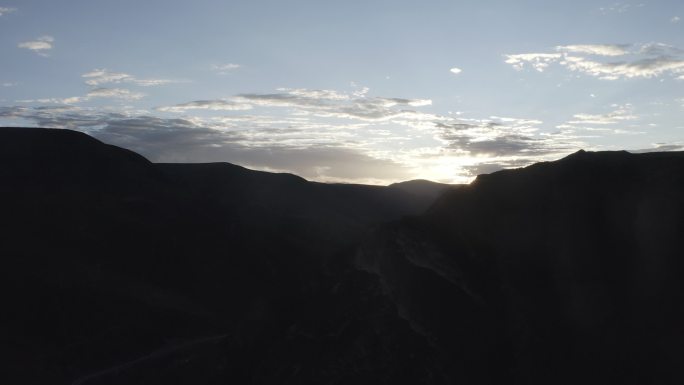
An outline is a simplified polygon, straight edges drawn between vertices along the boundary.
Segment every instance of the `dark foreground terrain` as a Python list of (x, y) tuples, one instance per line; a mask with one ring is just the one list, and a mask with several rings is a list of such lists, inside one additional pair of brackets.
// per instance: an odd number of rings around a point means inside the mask
[(311, 183), (293, 175), (257, 172), (228, 164), (153, 164), (135, 153), (102, 143), (86, 135), (66, 130), (0, 128), (0, 384), (635, 384), (684, 384), (684, 153), (577, 153), (558, 161), (481, 176), (469, 186), (457, 187), (415, 181), (384, 187)]

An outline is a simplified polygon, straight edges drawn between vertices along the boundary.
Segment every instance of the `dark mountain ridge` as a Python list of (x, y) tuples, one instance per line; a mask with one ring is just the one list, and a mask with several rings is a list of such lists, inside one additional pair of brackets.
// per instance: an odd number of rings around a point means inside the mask
[(312, 183), (293, 175), (257, 172), (228, 164), (154, 164), (131, 152), (68, 130), (1, 128), (0, 133), (0, 182), (3, 315), (0, 325), (0, 353), (6, 366), (0, 373), (3, 382), (22, 384), (217, 384), (221, 383), (448, 384), (667, 384), (682, 383), (684, 300), (682, 253), (684, 238), (684, 153), (579, 152), (557, 161), (480, 176), (470, 185), (455, 188), (427, 182), (406, 182), (387, 187)]
[[(377, 358), (354, 352), (385, 345), (388, 362), (407, 360), (409, 354), (389, 345), (389, 336), (410, 331), (392, 311), (391, 304), (373, 287), (373, 277), (356, 274), (347, 260), (370, 227), (424, 211), (433, 200), (431, 196), (415, 195), (392, 187), (312, 183), (293, 175), (259, 172), (228, 164), (154, 164), (129, 151), (104, 144), (83, 134), (67, 130), (0, 128), (0, 200), (2, 206), (0, 254), (3, 258), (2, 282), (6, 285), (1, 339), (10, 379), (17, 383), (72, 383), (86, 376), (88, 383), (164, 383), (185, 378), (186, 383), (223, 383), (227, 379), (245, 383), (306, 383), (347, 365), (360, 366), (345, 376), (356, 382), (402, 377), (395, 362), (388, 372), (374, 373)], [(111, 373), (87, 377), (160, 350), (166, 352), (159, 360), (177, 360), (176, 354), (209, 356), (182, 367), (173, 366), (166, 371), (157, 369), (158, 360), (144, 360), (111, 378)], [(203, 341), (206, 336), (220, 336), (218, 352), (213, 344), (185, 345), (183, 341)], [(429, 348), (417, 339), (410, 344)], [(345, 359), (336, 356), (347, 351)]]
[(684, 380), (676, 362), (682, 362), (684, 307), (684, 289), (681, 278), (684, 273), (684, 153), (631, 154), (623, 151), (594, 153), (581, 151), (555, 162), (539, 163), (523, 169), (502, 171), (478, 177), (470, 186), (443, 194), (425, 215), (380, 230), (359, 255), (359, 265), (379, 275), (394, 303), (437, 344), (469, 346), (463, 354), (467, 360), (479, 355), (478, 362), (494, 360), (490, 352), (508, 350), (507, 357), (499, 357), (502, 367), (510, 370), (508, 382), (530, 384), (660, 384), (679, 383)]

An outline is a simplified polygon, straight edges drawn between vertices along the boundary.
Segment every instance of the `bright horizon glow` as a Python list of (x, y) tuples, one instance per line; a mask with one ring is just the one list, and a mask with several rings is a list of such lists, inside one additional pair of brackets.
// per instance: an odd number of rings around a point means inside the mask
[(552, 4), (538, 1), (470, 3), (436, 0), (421, 3), (372, 1), (327, 2), (258, 0), (251, 2), (152, 0), (142, 3), (129, 0), (108, 3), (79, 0), (62, 3), (44, 0), (0, 1), (0, 125), (68, 128), (85, 132), (105, 142), (128, 148), (156, 162), (230, 162), (257, 170), (290, 172), (315, 181), (384, 184), (417, 178), (452, 183), (470, 182), (477, 174), (560, 158), (578, 150), (684, 150), (684, 22), (684, 3), (672, 0), (655, 3), (582, 1)]

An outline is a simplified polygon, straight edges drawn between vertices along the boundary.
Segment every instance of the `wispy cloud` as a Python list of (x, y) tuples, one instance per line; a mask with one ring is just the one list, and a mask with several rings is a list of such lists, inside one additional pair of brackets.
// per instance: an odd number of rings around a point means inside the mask
[(672, 23), (678, 23), (682, 20), (681, 19), (679, 16), (675, 16), (670, 19), (671, 24)]
[(609, 14), (620, 14), (628, 12), (632, 10), (644, 7), (646, 5), (643, 3), (616, 2), (611, 4), (611, 5), (600, 7), (598, 11), (606, 15)]
[(402, 118), (411, 120), (422, 119), (425, 115), (409, 108), (421, 107), (430, 105), (432, 101), (428, 99), (417, 99), (366, 97), (364, 93), (344, 93), (332, 90), (286, 89), (288, 88), (280, 88), (277, 93), (262, 94), (254, 93), (237, 95), (228, 99), (194, 101), (172, 106), (159, 107), (158, 111), (173, 112), (184, 112), (191, 109), (222, 110), (247, 110), (255, 107), (278, 108), (290, 108), (300, 115), (310, 115), (318, 117), (341, 118), (371, 121), (385, 121)]
[(160, 107), (156, 110), (164, 112), (172, 112), (181, 113), (193, 110), (229, 111), (239, 111), (248, 110), (253, 108), (252, 104), (240, 103), (228, 100), (202, 100), (198, 101), (194, 101), (171, 106)]
[(603, 56), (621, 56), (629, 53), (628, 48), (631, 46), (627, 44), (584, 44), (580, 45), (575, 45), (557, 46), (556, 50), (561, 52), (576, 53)]
[(233, 63), (227, 63), (225, 64), (216, 64), (212, 66), (212, 70), (221, 75), (224, 75), (229, 73), (237, 69), (242, 67), (241, 65)]
[(163, 85), (176, 82), (175, 80), (161, 79), (140, 79), (129, 74), (117, 72), (112, 72), (106, 69), (96, 69), (82, 75), (82, 77), (86, 79), (85, 84), (92, 86), (99, 86), (105, 84), (130, 83), (139, 86), (143, 86), (143, 87)]
[(129, 100), (138, 100), (144, 97), (145, 94), (137, 92), (132, 91), (127, 89), (115, 88), (96, 88), (96, 89), (89, 91), (85, 98), (87, 99), (98, 98), (109, 98)]
[(55, 40), (52, 36), (46, 35), (38, 38), (32, 41), (28, 41), (19, 43), (17, 47), (30, 50), (42, 56), (48, 56), (48, 52), (53, 48), (53, 44)]
[(564, 123), (556, 127), (567, 133), (581, 137), (585, 136), (592, 137), (611, 135), (640, 135), (645, 133), (634, 129), (643, 118), (643, 117), (636, 113), (632, 104), (612, 104), (609, 111), (598, 113), (594, 112), (588, 113), (577, 113)]
[(457, 67), (454, 67), (450, 69), (450, 72), (454, 74), (460, 74), (462, 71), (463, 70)]
[(635, 153), (662, 152), (673, 151), (684, 151), (684, 144), (680, 142), (676, 143), (654, 143), (651, 148), (647, 148), (641, 149), (630, 150), (630, 152)]
[(8, 14), (11, 13), (15, 12), (17, 10), (16, 8), (6, 7), (0, 7), (0, 16), (3, 16)]
[(582, 113), (573, 115), (573, 120), (569, 121), (568, 124), (587, 125), (610, 125), (638, 119), (638, 116), (633, 113), (631, 105), (627, 104), (628, 105), (614, 105), (614, 110), (610, 112), (601, 114), (592, 114)]
[(80, 103), (94, 99), (101, 98), (117, 99), (131, 101), (142, 99), (145, 95), (145, 94), (132, 91), (127, 89), (115, 88), (97, 88), (90, 91), (84, 96), (78, 96), (63, 98), (47, 98), (23, 100), (17, 101), (21, 103), (66, 104), (68, 105)]
[[(528, 65), (541, 72), (552, 64), (556, 63), (572, 71), (579, 72), (605, 80), (614, 80), (630, 78), (650, 78), (670, 75), (681, 78), (684, 73), (684, 50), (661, 43), (650, 43), (641, 45), (571, 45), (555, 47), (560, 53), (539, 53), (506, 55), (506, 63), (510, 64), (517, 70), (522, 70)], [(590, 58), (586, 55), (602, 57), (623, 57), (622, 61), (603, 61), (598, 58)]]

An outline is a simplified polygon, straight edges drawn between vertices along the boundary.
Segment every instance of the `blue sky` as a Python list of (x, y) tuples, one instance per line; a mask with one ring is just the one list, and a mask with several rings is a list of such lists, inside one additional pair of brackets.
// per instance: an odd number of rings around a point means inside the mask
[(467, 182), (477, 174), (561, 157), (577, 150), (684, 150), (684, 1), (601, 2), (597, 1), (550, 2), (546, 1), (202, 1), (0, 1), (0, 126), (44, 126), (77, 129), (110, 143), (133, 149), (154, 161), (173, 162), (226, 161), (261, 170), (292, 172), (311, 180), (384, 184), (402, 180), (423, 178), (447, 182)]

